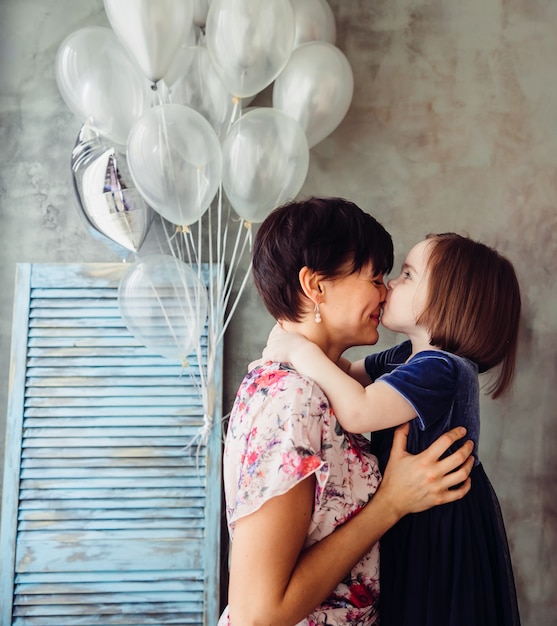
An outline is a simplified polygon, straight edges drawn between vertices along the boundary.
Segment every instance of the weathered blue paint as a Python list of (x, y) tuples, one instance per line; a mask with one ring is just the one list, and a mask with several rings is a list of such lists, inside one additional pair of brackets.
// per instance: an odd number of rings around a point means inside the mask
[[(129, 334), (118, 313), (117, 286), (125, 264), (20, 264), (17, 269), (0, 550), (0, 623), (4, 625), (197, 624), (212, 626), (218, 621), (221, 502), (222, 353), (218, 354), (214, 381), (215, 421), (208, 445), (185, 451), (203, 423), (202, 401), (189, 371), (196, 372), (197, 362), (193, 355), (187, 368), (151, 353)], [(204, 337), (203, 358), (207, 357)]]

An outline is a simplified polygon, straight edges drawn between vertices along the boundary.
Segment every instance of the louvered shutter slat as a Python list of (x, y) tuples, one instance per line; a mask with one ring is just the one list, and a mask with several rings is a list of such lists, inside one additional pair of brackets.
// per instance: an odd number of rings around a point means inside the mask
[[(131, 337), (120, 317), (117, 304), (117, 284), (126, 267), (122, 264), (18, 265), (12, 346), (12, 366), (4, 479), (0, 579), (1, 623), (16, 625), (71, 625), (215, 624), (218, 619), (221, 494), (221, 408), (218, 402), (214, 427), (206, 447), (187, 449), (203, 423), (203, 409), (197, 381), (198, 355), (189, 356), (187, 367), (154, 354)], [(218, 354), (215, 381), (216, 396), (220, 399), (222, 355)], [(207, 336), (201, 336), (202, 358), (206, 360)]]

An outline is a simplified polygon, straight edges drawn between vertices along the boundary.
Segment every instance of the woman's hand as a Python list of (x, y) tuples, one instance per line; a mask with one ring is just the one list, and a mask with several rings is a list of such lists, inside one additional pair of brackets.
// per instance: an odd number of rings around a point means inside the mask
[(463, 437), (467, 431), (461, 427), (453, 429), (442, 435), (422, 453), (415, 455), (408, 453), (406, 449), (409, 425), (405, 424), (396, 429), (390, 456), (379, 491), (387, 500), (398, 518), (410, 513), (423, 511), (432, 507), (460, 499), (469, 491), (471, 484), (469, 475), (475, 461), (472, 456), (473, 442), (467, 441), (456, 452), (445, 458), (439, 459), (454, 442)]
[[(474, 462), (470, 456), (472, 442), (467, 442), (455, 453), (440, 461), (439, 457), (456, 441), (464, 436), (465, 428), (454, 429), (445, 434), (418, 456), (406, 452), (408, 425), (403, 425), (396, 430), (390, 459), (381, 485), (376, 493), (360, 511), (326, 537), (309, 548), (303, 549), (311, 514), (315, 485), (315, 477), (309, 477), (283, 495), (272, 498), (256, 511), (237, 521), (232, 545), (229, 608), (232, 623), (244, 624), (259, 623), (280, 624), (295, 624), (321, 603), (389, 528), (407, 513), (420, 511), (462, 497), (470, 488), (469, 473)], [(454, 490), (448, 488), (463, 482), (462, 486)]]

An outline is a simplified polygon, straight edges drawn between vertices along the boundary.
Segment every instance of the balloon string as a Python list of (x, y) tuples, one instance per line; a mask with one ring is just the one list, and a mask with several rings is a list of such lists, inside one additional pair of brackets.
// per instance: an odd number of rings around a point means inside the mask
[[(162, 124), (158, 126), (159, 133), (158, 134), (158, 145), (164, 145), (165, 150), (161, 149), (159, 161), (160, 171), (168, 183), (168, 187), (174, 192), (173, 195), (179, 213), (181, 214), (181, 204), (180, 197), (178, 193), (177, 178), (177, 174), (173, 157), (172, 159), (168, 130), (165, 108), (161, 106), (160, 111), (162, 120)], [(169, 167), (166, 167), (166, 162), (169, 162)], [(164, 158), (167, 156), (171, 158)], [(170, 173), (169, 177), (166, 176)]]
[(176, 345), (178, 345), (178, 340), (175, 333), (164, 305), (159, 293), (152, 280), (149, 275), (148, 279), (153, 292), (163, 314), (164, 319)]
[[(227, 306), (232, 289), (232, 285), (236, 279), (236, 277), (239, 267), (239, 260), (243, 257), (248, 241), (251, 242), (251, 230), (246, 230), (244, 240), (243, 242), (241, 252), (238, 258), (238, 261), (233, 265), (231, 265), (227, 279), (228, 279), (228, 287), (226, 290), (225, 299), (225, 303)], [(249, 274), (249, 268), (245, 273)], [(239, 228), (239, 233), (241, 232), (241, 228)]]
[(195, 244), (192, 231), (189, 228), (185, 231), (183, 231), (183, 241), (186, 252), (187, 262), (191, 265), (197, 264), (199, 267), (199, 262), (198, 251)]
[(218, 341), (222, 340), (225, 332), (230, 322), (242, 295), (248, 280), (251, 271), (252, 264), (251, 260), (249, 265), (244, 276), (242, 283), (237, 294), (233, 305), (231, 309), (227, 319), (223, 325), (223, 327), (219, 336)]
[[(209, 281), (209, 314), (207, 322), (207, 361), (204, 365), (204, 358), (201, 342), (201, 332), (196, 336), (195, 349), (198, 365), (198, 376), (199, 380), (198, 391), (201, 396), (204, 409), (204, 423), (200, 444), (206, 443), (212, 424), (206, 419), (209, 412), (209, 398), (207, 394), (207, 389), (212, 377), (214, 354), (211, 326), (211, 321), (214, 316), (214, 303), (210, 286), (211, 280), (211, 270), (208, 281), (204, 281), (201, 261), (202, 255), (203, 237), (202, 239), (203, 216), (201, 216), (197, 225), (197, 247), (194, 238), (193, 233), (190, 227), (182, 227), (185, 255), (191, 265), (196, 264), (199, 284), (204, 285)], [(201, 299), (197, 294), (196, 301), (196, 317), (199, 318), (199, 306)], [(209, 246), (212, 246), (211, 226), (209, 224)], [(213, 257), (211, 251), (209, 257)]]
[(216, 349), (218, 341), (219, 328), (222, 323), (222, 316), (224, 308), (223, 303), (223, 288), (225, 272), (225, 267), (226, 247), (228, 236), (228, 219), (225, 223), (225, 227), (223, 232), (223, 195), (222, 186), (219, 186), (217, 202), (217, 222), (216, 245), (217, 249), (216, 268), (213, 263), (214, 257), (212, 253), (213, 231), (213, 224), (211, 212), (209, 215), (209, 239), (211, 247), (211, 252), (209, 261), (210, 271), (211, 296), (214, 297), (212, 307), (211, 332), (212, 346)]
[[(184, 255), (181, 250), (183, 242), (180, 238), (176, 239), (179, 234), (185, 234), (189, 232), (189, 226), (177, 226), (169, 222), (164, 218), (159, 215), (160, 220), (166, 241), (166, 246), (163, 250), (163, 246), (159, 236), (159, 231), (155, 229), (156, 236), (160, 253), (165, 254), (169, 252), (175, 258), (182, 260), (184, 260)], [(174, 230), (170, 236), (168, 231), (171, 227)]]
[[(203, 353), (201, 339), (201, 331), (197, 337), (192, 353), (195, 352), (198, 366), (196, 376), (189, 366), (189, 362), (185, 356), (182, 362), (183, 369), (188, 368), (193, 387), (201, 397), (204, 410), (203, 425), (197, 434), (186, 448), (193, 446), (197, 441), (199, 446), (206, 444), (213, 424), (211, 413), (215, 408), (210, 406), (210, 399), (207, 390), (213, 379), (216, 354), (216, 349), (220, 340), (218, 332), (222, 314), (222, 305), (218, 299), (223, 294), (219, 294), (215, 303), (215, 275), (211, 253), (209, 265), (211, 269), (208, 277), (210, 310), (207, 325), (207, 351), (205, 356)], [(170, 237), (168, 230), (169, 223), (162, 217), (161, 220), (167, 245), (174, 257), (183, 261), (188, 260), (191, 265), (194, 258), (199, 260), (202, 250), (202, 218), (197, 225), (198, 231), (198, 246), (197, 251), (191, 227), (173, 225), (174, 231)], [(179, 233), (184, 236), (177, 241), (183, 243), (183, 248), (176, 249), (172, 242)], [(198, 276), (201, 276), (201, 263), (197, 263)], [(157, 237), (162, 253), (162, 243), (157, 233)], [(196, 297), (196, 302), (200, 303), (200, 298)], [(212, 224), (209, 229), (212, 236)], [(206, 284), (201, 279), (200, 284)]]
[[(220, 199), (218, 218), (219, 218), (219, 239), (222, 243), (221, 249), (218, 257), (219, 267), (219, 280), (218, 284), (219, 288), (219, 302), (221, 306), (221, 314), (224, 314), (225, 304), (224, 304), (226, 288), (225, 271), (225, 262), (228, 240), (229, 210), (228, 211), (227, 219), (223, 220), (222, 212), (223, 214), (222, 193)], [(224, 229), (222, 225), (224, 220)]]
[[(243, 257), (248, 241), (251, 248), (252, 232), (251, 228), (246, 228), (245, 235), (240, 255), (236, 264), (230, 268), (228, 276), (233, 278), (229, 282), (230, 287), (225, 295), (225, 302), (224, 309), (228, 304), (231, 293), (231, 288), (236, 278), (239, 267), (239, 260)], [(217, 343), (222, 339), (234, 313), (247, 283), (251, 271), (252, 263), (250, 259), (250, 263), (247, 269), (238, 292), (236, 295), (233, 305), (226, 319), (223, 324)], [(239, 234), (241, 231), (241, 224), (238, 229)]]
[(215, 268), (213, 264), (212, 243), (213, 243), (212, 212), (209, 216), (209, 236), (211, 251), (209, 263), (210, 271), (211, 301), (212, 305), (211, 310), (212, 315), (211, 324), (211, 340), (210, 344), (212, 350), (216, 350), (216, 341), (218, 329), (221, 323), (222, 308), (221, 297), (221, 290), (224, 260), (223, 254), (222, 217), (222, 203), (223, 193), (221, 184), (218, 189), (217, 208), (217, 234), (216, 238), (217, 252), (217, 267)]
[(152, 107), (161, 106), (166, 102), (163, 97), (163, 93), (158, 89), (157, 83), (152, 83), (151, 86), (152, 96), (153, 94), (152, 101)]
[(231, 127), (235, 121), (241, 117), (241, 98), (237, 96), (233, 96), (232, 99), (233, 107), (227, 128), (226, 134), (229, 132)]
[[(243, 223), (243, 218), (238, 226), (236, 239), (230, 262), (230, 268), (226, 280), (224, 287), (224, 294), (228, 291), (233, 273), (232, 269), (236, 266), (236, 257), (242, 232), (241, 224)], [(242, 254), (245, 249), (245, 240), (242, 249)]]

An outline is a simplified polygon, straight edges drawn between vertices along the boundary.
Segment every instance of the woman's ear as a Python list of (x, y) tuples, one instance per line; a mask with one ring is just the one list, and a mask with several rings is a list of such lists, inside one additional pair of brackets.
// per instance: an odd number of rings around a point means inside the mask
[(319, 304), (322, 296), (322, 289), (320, 283), (322, 279), (321, 275), (304, 265), (299, 272), (299, 281), (302, 289), (307, 298), (315, 304)]

